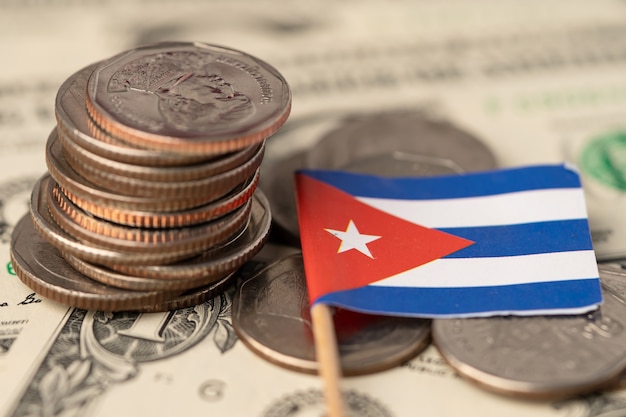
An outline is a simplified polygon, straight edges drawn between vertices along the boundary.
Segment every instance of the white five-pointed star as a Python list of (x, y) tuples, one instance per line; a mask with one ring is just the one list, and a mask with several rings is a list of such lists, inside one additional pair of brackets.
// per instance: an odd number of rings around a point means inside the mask
[(367, 246), (367, 244), (380, 238), (382, 236), (379, 236), (360, 234), (356, 226), (352, 220), (350, 220), (348, 225), (346, 231), (340, 231), (332, 229), (323, 229), (325, 230), (341, 240), (341, 243), (337, 253), (341, 253), (353, 249), (355, 249), (373, 259), (373, 257)]

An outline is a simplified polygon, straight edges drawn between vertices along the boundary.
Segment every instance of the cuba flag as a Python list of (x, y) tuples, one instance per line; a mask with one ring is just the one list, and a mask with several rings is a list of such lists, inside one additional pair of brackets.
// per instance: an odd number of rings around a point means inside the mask
[(523, 167), (449, 176), (389, 178), (338, 171), (304, 170), (296, 172), (297, 207), (305, 271), (311, 305), (323, 303), (362, 312), (415, 317), (463, 317), (496, 315), (581, 314), (597, 308), (602, 300), (598, 270), (590, 236), (584, 197), (578, 172), (570, 164)]

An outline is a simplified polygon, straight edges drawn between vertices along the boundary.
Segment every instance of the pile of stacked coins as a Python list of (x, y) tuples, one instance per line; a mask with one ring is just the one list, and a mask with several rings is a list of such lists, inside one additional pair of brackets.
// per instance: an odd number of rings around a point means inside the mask
[(165, 43), (134, 49), (87, 67), (70, 77), (60, 88), (56, 101), (57, 126), (48, 139), (46, 150), (47, 172), (33, 188), (30, 213), (20, 223), (13, 234), (11, 253), (15, 269), (21, 280), (42, 295), (64, 303), (87, 309), (161, 311), (195, 304), (213, 296), (227, 284), (233, 272), (260, 250), (268, 235), (271, 217), (268, 202), (257, 187), (265, 140), (280, 128), (289, 114), (291, 99), (289, 88), (280, 74), (266, 63), (241, 52), (212, 45), (193, 43)]

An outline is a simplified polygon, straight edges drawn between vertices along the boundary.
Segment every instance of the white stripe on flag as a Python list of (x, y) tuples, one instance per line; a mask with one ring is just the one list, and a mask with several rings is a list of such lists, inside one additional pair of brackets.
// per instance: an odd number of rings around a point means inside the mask
[(450, 199), (424, 200), (411, 200), (383, 199), (367, 197), (355, 197), (360, 201), (373, 207), (411, 222), (430, 228), (440, 228), (490, 226), (529, 223), (558, 220), (587, 218), (584, 196), (582, 189), (545, 189), (477, 197)]
[(371, 284), (376, 286), (401, 287), (427, 287), (431, 288), (495, 286), (594, 278), (598, 277), (597, 265), (593, 249), (583, 251), (559, 252), (518, 256), (479, 258), (442, 258)]

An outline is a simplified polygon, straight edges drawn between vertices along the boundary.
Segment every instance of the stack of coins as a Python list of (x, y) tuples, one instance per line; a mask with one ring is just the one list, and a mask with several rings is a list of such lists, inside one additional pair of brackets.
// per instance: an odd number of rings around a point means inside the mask
[(241, 52), (212, 45), (193, 43), (164, 43), (131, 50), (85, 68), (70, 77), (59, 90), (56, 101), (57, 126), (50, 135), (46, 147), (47, 174), (38, 181), (32, 192), (30, 214), (21, 220), (12, 236), (11, 257), (19, 278), (43, 296), (83, 309), (161, 311), (197, 304), (214, 295), (228, 283), (233, 272), (260, 250), (268, 236), (271, 217), (268, 201), (257, 187), (265, 140), (282, 126), (289, 114), (292, 97), (283, 76), (266, 63)]

